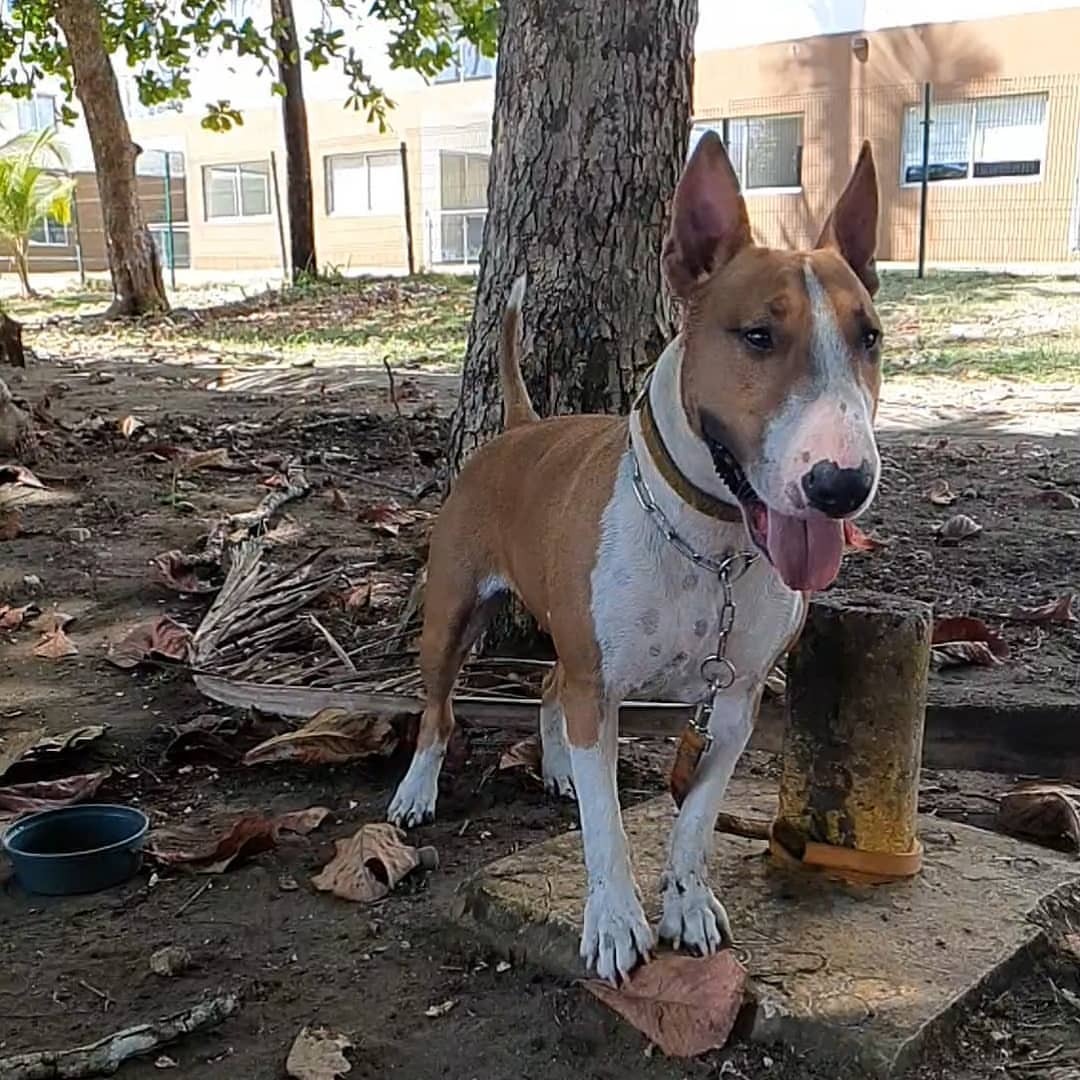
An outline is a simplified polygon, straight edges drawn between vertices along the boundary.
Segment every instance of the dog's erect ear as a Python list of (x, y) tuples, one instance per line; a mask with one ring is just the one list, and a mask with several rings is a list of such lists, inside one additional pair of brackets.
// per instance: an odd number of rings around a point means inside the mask
[(838, 251), (849, 264), (872, 296), (876, 293), (879, 285), (875, 262), (878, 223), (879, 193), (875, 163), (869, 141), (864, 141), (851, 177), (827, 221), (816, 246), (821, 249), (827, 247)]
[(662, 266), (672, 292), (683, 298), (688, 297), (699, 283), (728, 261), (742, 248), (752, 242), (750, 227), (745, 203), (739, 191), (739, 183), (720, 138), (714, 131), (707, 131), (701, 138), (680, 179), (674, 198), (671, 224), (663, 247)]

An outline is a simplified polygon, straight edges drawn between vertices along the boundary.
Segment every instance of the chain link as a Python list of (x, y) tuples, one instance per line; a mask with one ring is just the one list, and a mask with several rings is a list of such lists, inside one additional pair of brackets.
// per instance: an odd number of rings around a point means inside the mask
[(630, 452), (633, 468), (633, 490), (640, 505), (660, 534), (679, 554), (698, 567), (717, 576), (721, 594), (716, 650), (701, 661), (700, 670), (705, 689), (695, 708), (691, 725), (704, 739), (706, 752), (711, 745), (712, 737), (708, 729), (709, 717), (719, 695), (732, 686), (737, 677), (736, 667), (726, 655), (727, 643), (735, 622), (736, 608), (732, 588), (733, 583), (743, 576), (759, 556), (751, 551), (736, 552), (720, 557), (698, 552), (677, 531), (661, 507), (657, 504), (642, 475), (637, 455), (631, 443)]

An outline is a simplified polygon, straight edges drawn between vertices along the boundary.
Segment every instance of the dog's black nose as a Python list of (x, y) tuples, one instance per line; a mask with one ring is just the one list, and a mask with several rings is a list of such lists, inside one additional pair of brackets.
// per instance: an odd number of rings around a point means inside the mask
[(813, 508), (833, 518), (841, 518), (853, 513), (863, 506), (871, 493), (874, 478), (871, 464), (865, 458), (857, 468), (840, 468), (835, 461), (819, 460), (802, 477), (802, 487), (809, 503)]

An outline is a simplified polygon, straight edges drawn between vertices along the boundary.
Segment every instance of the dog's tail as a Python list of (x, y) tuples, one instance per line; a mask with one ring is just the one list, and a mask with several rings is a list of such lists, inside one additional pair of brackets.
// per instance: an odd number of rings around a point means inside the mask
[(521, 371), (521, 312), (526, 288), (526, 274), (521, 274), (513, 283), (503, 318), (500, 354), (500, 377), (504, 408), (504, 429), (507, 430), (539, 419), (530, 400)]

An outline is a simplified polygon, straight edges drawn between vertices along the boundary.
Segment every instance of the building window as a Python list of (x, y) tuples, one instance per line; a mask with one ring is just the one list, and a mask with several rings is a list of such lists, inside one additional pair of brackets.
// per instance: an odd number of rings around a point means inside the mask
[(168, 175), (172, 178), (185, 177), (185, 157), (183, 152), (145, 148), (136, 160), (136, 172), (139, 176), (163, 178), (166, 176), (166, 157), (168, 160)]
[(487, 210), (487, 195), (489, 168), (488, 155), (444, 151), (440, 155), (440, 263), (474, 265), (479, 259)]
[(30, 240), (33, 245), (42, 246), (55, 246), (66, 247), (70, 244), (69, 227), (49, 216), (39, 220), (34, 226), (30, 234)]
[(160, 224), (149, 224), (149, 230), (164, 268), (190, 268), (190, 233), (188, 224), (180, 223), (170, 227)]
[[(928, 181), (1036, 177), (1042, 175), (1046, 142), (1047, 94), (1030, 94), (977, 99), (932, 105), (928, 167)], [(906, 111), (904, 120), (902, 182), (909, 184), (920, 183), (922, 179), (923, 138), (921, 106), (911, 106)]]
[(203, 167), (203, 181), (206, 218), (210, 220), (267, 216), (270, 212), (269, 163), (262, 161), (241, 163), (207, 166)]
[(324, 158), (327, 214), (339, 216), (358, 216), (371, 214), (392, 215), (403, 213), (404, 197), (400, 154), (395, 151), (387, 152), (351, 154), (328, 156)]
[(698, 123), (692, 127), (690, 152), (707, 129), (716, 131), (724, 141), (743, 191), (771, 189), (793, 190), (800, 189), (803, 140), (803, 118), (800, 114), (783, 116), (741, 117), (716, 122)]
[(55, 96), (36, 94), (28, 99), (20, 99), (17, 103), (17, 124), (20, 132), (31, 132), (44, 130), (55, 126), (57, 116)]
[(448, 64), (433, 80), (438, 84), (453, 83), (494, 78), (495, 71), (495, 59), (483, 56), (476, 44), (464, 39), (459, 39), (454, 45), (453, 57)]

